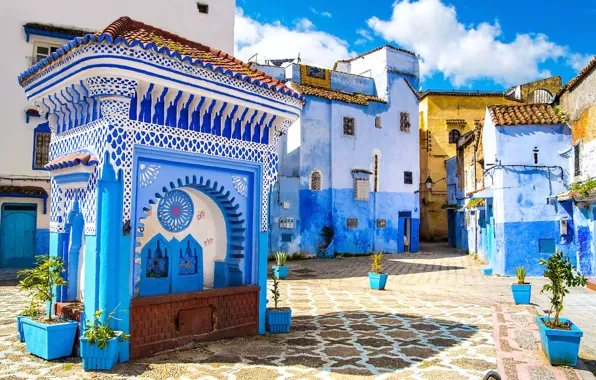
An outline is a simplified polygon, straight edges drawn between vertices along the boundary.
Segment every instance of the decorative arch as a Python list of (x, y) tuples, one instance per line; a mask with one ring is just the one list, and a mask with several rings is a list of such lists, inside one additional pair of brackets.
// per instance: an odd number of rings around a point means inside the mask
[(217, 181), (212, 181), (202, 176), (186, 176), (170, 182), (169, 186), (164, 186), (161, 192), (155, 194), (149, 200), (147, 205), (142, 208), (146, 215), (140, 217), (135, 232), (135, 240), (138, 248), (139, 245), (138, 240), (143, 237), (144, 221), (155, 205), (156, 205), (171, 192), (179, 189), (188, 188), (197, 190), (203, 193), (217, 205), (221, 211), (226, 225), (227, 245), (226, 260), (229, 276), (227, 283), (228, 286), (237, 286), (242, 285), (242, 271), (240, 268), (240, 260), (245, 259), (246, 223), (243, 213), (239, 211), (240, 206), (236, 201), (235, 197), (231, 196), (231, 191), (227, 190), (224, 186), (220, 186)]
[(309, 183), (310, 181), (309, 186), (310, 190), (317, 191), (318, 191), (322, 190), (323, 184), (323, 178), (322, 173), (321, 171), (317, 169), (313, 169), (310, 176)]
[(530, 95), (528, 101), (530, 103), (536, 103), (551, 104), (554, 99), (554, 97), (552, 93), (548, 90), (543, 88), (541, 88), (534, 90)]

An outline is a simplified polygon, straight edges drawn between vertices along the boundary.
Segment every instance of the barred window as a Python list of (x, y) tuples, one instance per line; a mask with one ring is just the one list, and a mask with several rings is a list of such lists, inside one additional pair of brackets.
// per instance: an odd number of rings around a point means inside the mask
[(362, 178), (354, 178), (354, 199), (357, 200), (365, 201), (369, 200), (369, 194), (370, 190), (369, 185), (369, 180), (367, 177), (366, 179)]
[(383, 128), (382, 127), (381, 121), (381, 117), (380, 116), (376, 116), (375, 119), (375, 127), (379, 129)]
[(378, 219), (377, 222), (377, 228), (383, 229), (381, 228), (386, 228), (386, 219)]
[(374, 192), (378, 192), (379, 190), (379, 157), (376, 153), (374, 156), (374, 179), (373, 190)]
[(343, 120), (343, 133), (344, 135), (355, 136), (355, 119), (352, 117), (344, 117)]
[(356, 218), (348, 218), (346, 222), (347, 226), (347, 228), (357, 228), (358, 226), (358, 219)]
[(320, 172), (316, 170), (312, 172), (311, 177), (311, 190), (313, 190), (318, 191), (322, 189), (322, 176)]
[(404, 183), (407, 184), (413, 184), (413, 176), (412, 172), (408, 171), (404, 171)]
[(580, 176), (581, 174), (581, 147), (579, 143), (578, 144), (574, 146), (574, 175), (576, 176)]
[(452, 144), (456, 144), (458, 141), (460, 137), (461, 133), (457, 130), (454, 129), (449, 132), (449, 143)]
[(37, 130), (34, 134), (34, 156), (33, 169), (43, 169), (45, 164), (47, 164), (49, 160), (49, 148), (51, 137), (51, 132), (37, 132)]
[(409, 132), (410, 130), (410, 125), (411, 127), (409, 113), (407, 112), (401, 112), (400, 115), (400, 130), (404, 132)]

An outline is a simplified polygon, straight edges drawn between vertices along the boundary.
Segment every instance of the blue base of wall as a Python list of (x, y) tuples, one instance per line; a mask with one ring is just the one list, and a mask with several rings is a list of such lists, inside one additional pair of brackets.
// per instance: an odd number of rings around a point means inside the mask
[(37, 229), (35, 236), (35, 251), (36, 255), (49, 254), (49, 248), (50, 234), (49, 229)]
[(481, 274), (487, 276), (491, 276), (493, 273), (493, 268), (485, 266), (484, 266), (480, 268)]

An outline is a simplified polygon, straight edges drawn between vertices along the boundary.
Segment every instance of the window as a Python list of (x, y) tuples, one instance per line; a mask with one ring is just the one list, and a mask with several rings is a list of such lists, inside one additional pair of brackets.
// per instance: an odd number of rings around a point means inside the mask
[(538, 153), (539, 153), (539, 149), (536, 147), (535, 146), (533, 150), (534, 156), (534, 164), (538, 164), (539, 160)]
[(580, 163), (581, 163), (580, 159), (581, 151), (581, 147), (579, 143), (578, 144), (574, 146), (574, 175), (576, 176), (580, 176), (581, 174), (581, 167)]
[(411, 127), (409, 113), (407, 112), (401, 112), (400, 115), (400, 130), (404, 132), (409, 132), (410, 130), (410, 125)]
[(382, 127), (381, 121), (381, 117), (380, 116), (376, 116), (375, 119), (375, 127), (379, 129), (383, 128)]
[(449, 143), (452, 144), (456, 144), (458, 141), (461, 135), (461, 134), (458, 130), (454, 129), (449, 132)]
[(56, 52), (59, 48), (59, 46), (55, 46), (47, 44), (40, 43), (36, 43), (34, 48), (34, 52), (31, 63), (32, 65), (37, 63), (43, 59), (46, 58), (52, 53)]
[(377, 228), (382, 229), (382, 228), (386, 228), (386, 219), (378, 219), (377, 222)]
[(295, 218), (286, 217), (279, 219), (279, 228), (282, 229), (294, 229), (294, 224), (295, 226), (294, 219)]
[(351, 136), (355, 136), (355, 119), (351, 117), (344, 117), (343, 120), (343, 134), (346, 135)]
[(292, 242), (292, 239), (293, 235), (291, 234), (281, 234), (281, 241), (284, 242)]
[(408, 171), (404, 171), (404, 184), (413, 184), (413, 176), (412, 172)]
[(379, 157), (376, 153), (374, 156), (374, 181), (373, 190), (374, 192), (378, 192), (379, 190)]
[(369, 179), (367, 178), (354, 178), (354, 199), (357, 200), (365, 201), (369, 200), (369, 191), (370, 193), (369, 184)]
[(358, 219), (356, 218), (348, 218), (346, 222), (347, 224), (347, 228), (357, 228), (358, 226)]
[(546, 254), (552, 254), (556, 253), (556, 244), (554, 239), (539, 239), (539, 253)]
[(40, 130), (41, 124), (34, 132), (34, 150), (33, 169), (42, 170), (44, 169), (44, 165), (48, 163), (49, 159), (49, 149), (51, 137), (51, 132), (49, 131)]
[(209, 5), (197, 2), (197, 10), (200, 12), (198, 13), (208, 14), (209, 10)]
[(320, 172), (316, 170), (311, 173), (310, 189), (313, 190), (318, 191), (322, 189), (322, 176)]

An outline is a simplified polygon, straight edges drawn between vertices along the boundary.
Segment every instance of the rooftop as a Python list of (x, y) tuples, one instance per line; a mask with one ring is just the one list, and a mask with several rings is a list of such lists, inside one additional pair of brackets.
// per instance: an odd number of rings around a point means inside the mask
[(350, 103), (368, 106), (371, 101), (383, 103), (388, 103), (384, 100), (375, 96), (356, 93), (350, 93), (328, 88), (319, 87), (298, 83), (292, 82), (291, 87), (304, 95), (306, 95), (341, 101), (346, 103)]
[(29, 77), (44, 67), (61, 58), (74, 48), (92, 43), (98, 43), (106, 41), (113, 44), (121, 43), (130, 47), (139, 46), (146, 50), (150, 49), (159, 54), (166, 54), (171, 57), (226, 75), (263, 87), (296, 97), (300, 96), (282, 82), (238, 59), (222, 51), (186, 39), (180, 36), (126, 17), (120, 17), (101, 32), (76, 38), (50, 56), (32, 67), (19, 77), (19, 81), (22, 85)]
[(577, 76), (564, 85), (562, 89), (559, 91), (558, 95), (562, 94), (564, 92), (571, 89), (581, 82), (595, 67), (596, 69), (596, 56), (594, 56), (592, 60), (581, 70)]
[(561, 124), (566, 122), (564, 117), (556, 112), (551, 105), (545, 104), (532, 104), (530, 105), (524, 104), (522, 105), (493, 105), (487, 107), (492, 121), (495, 126), (537, 125), (552, 125)]
[(43, 32), (54, 35), (59, 38), (70, 38), (81, 37), (87, 34), (94, 33), (95, 31), (87, 29), (80, 28), (67, 26), (62, 26), (50, 24), (34, 23), (28, 23), (22, 26), (26, 31), (31, 30), (36, 31)]
[(371, 50), (351, 58), (343, 60), (338, 60), (334, 65), (333, 70), (336, 70), (337, 68), (338, 63), (341, 62), (348, 63), (363, 57), (380, 50), (384, 48), (388, 48), (399, 51), (415, 56), (417, 56), (417, 54), (411, 51), (406, 50), (389, 44), (385, 44), (387, 45), (380, 46)]
[(507, 98), (512, 100), (516, 100), (503, 92), (491, 91), (485, 91), (475, 90), (477, 91), (469, 90), (434, 90), (430, 89), (420, 93), (420, 98), (421, 100), (427, 96), (435, 95), (444, 96), (467, 96), (490, 97), (498, 97)]

